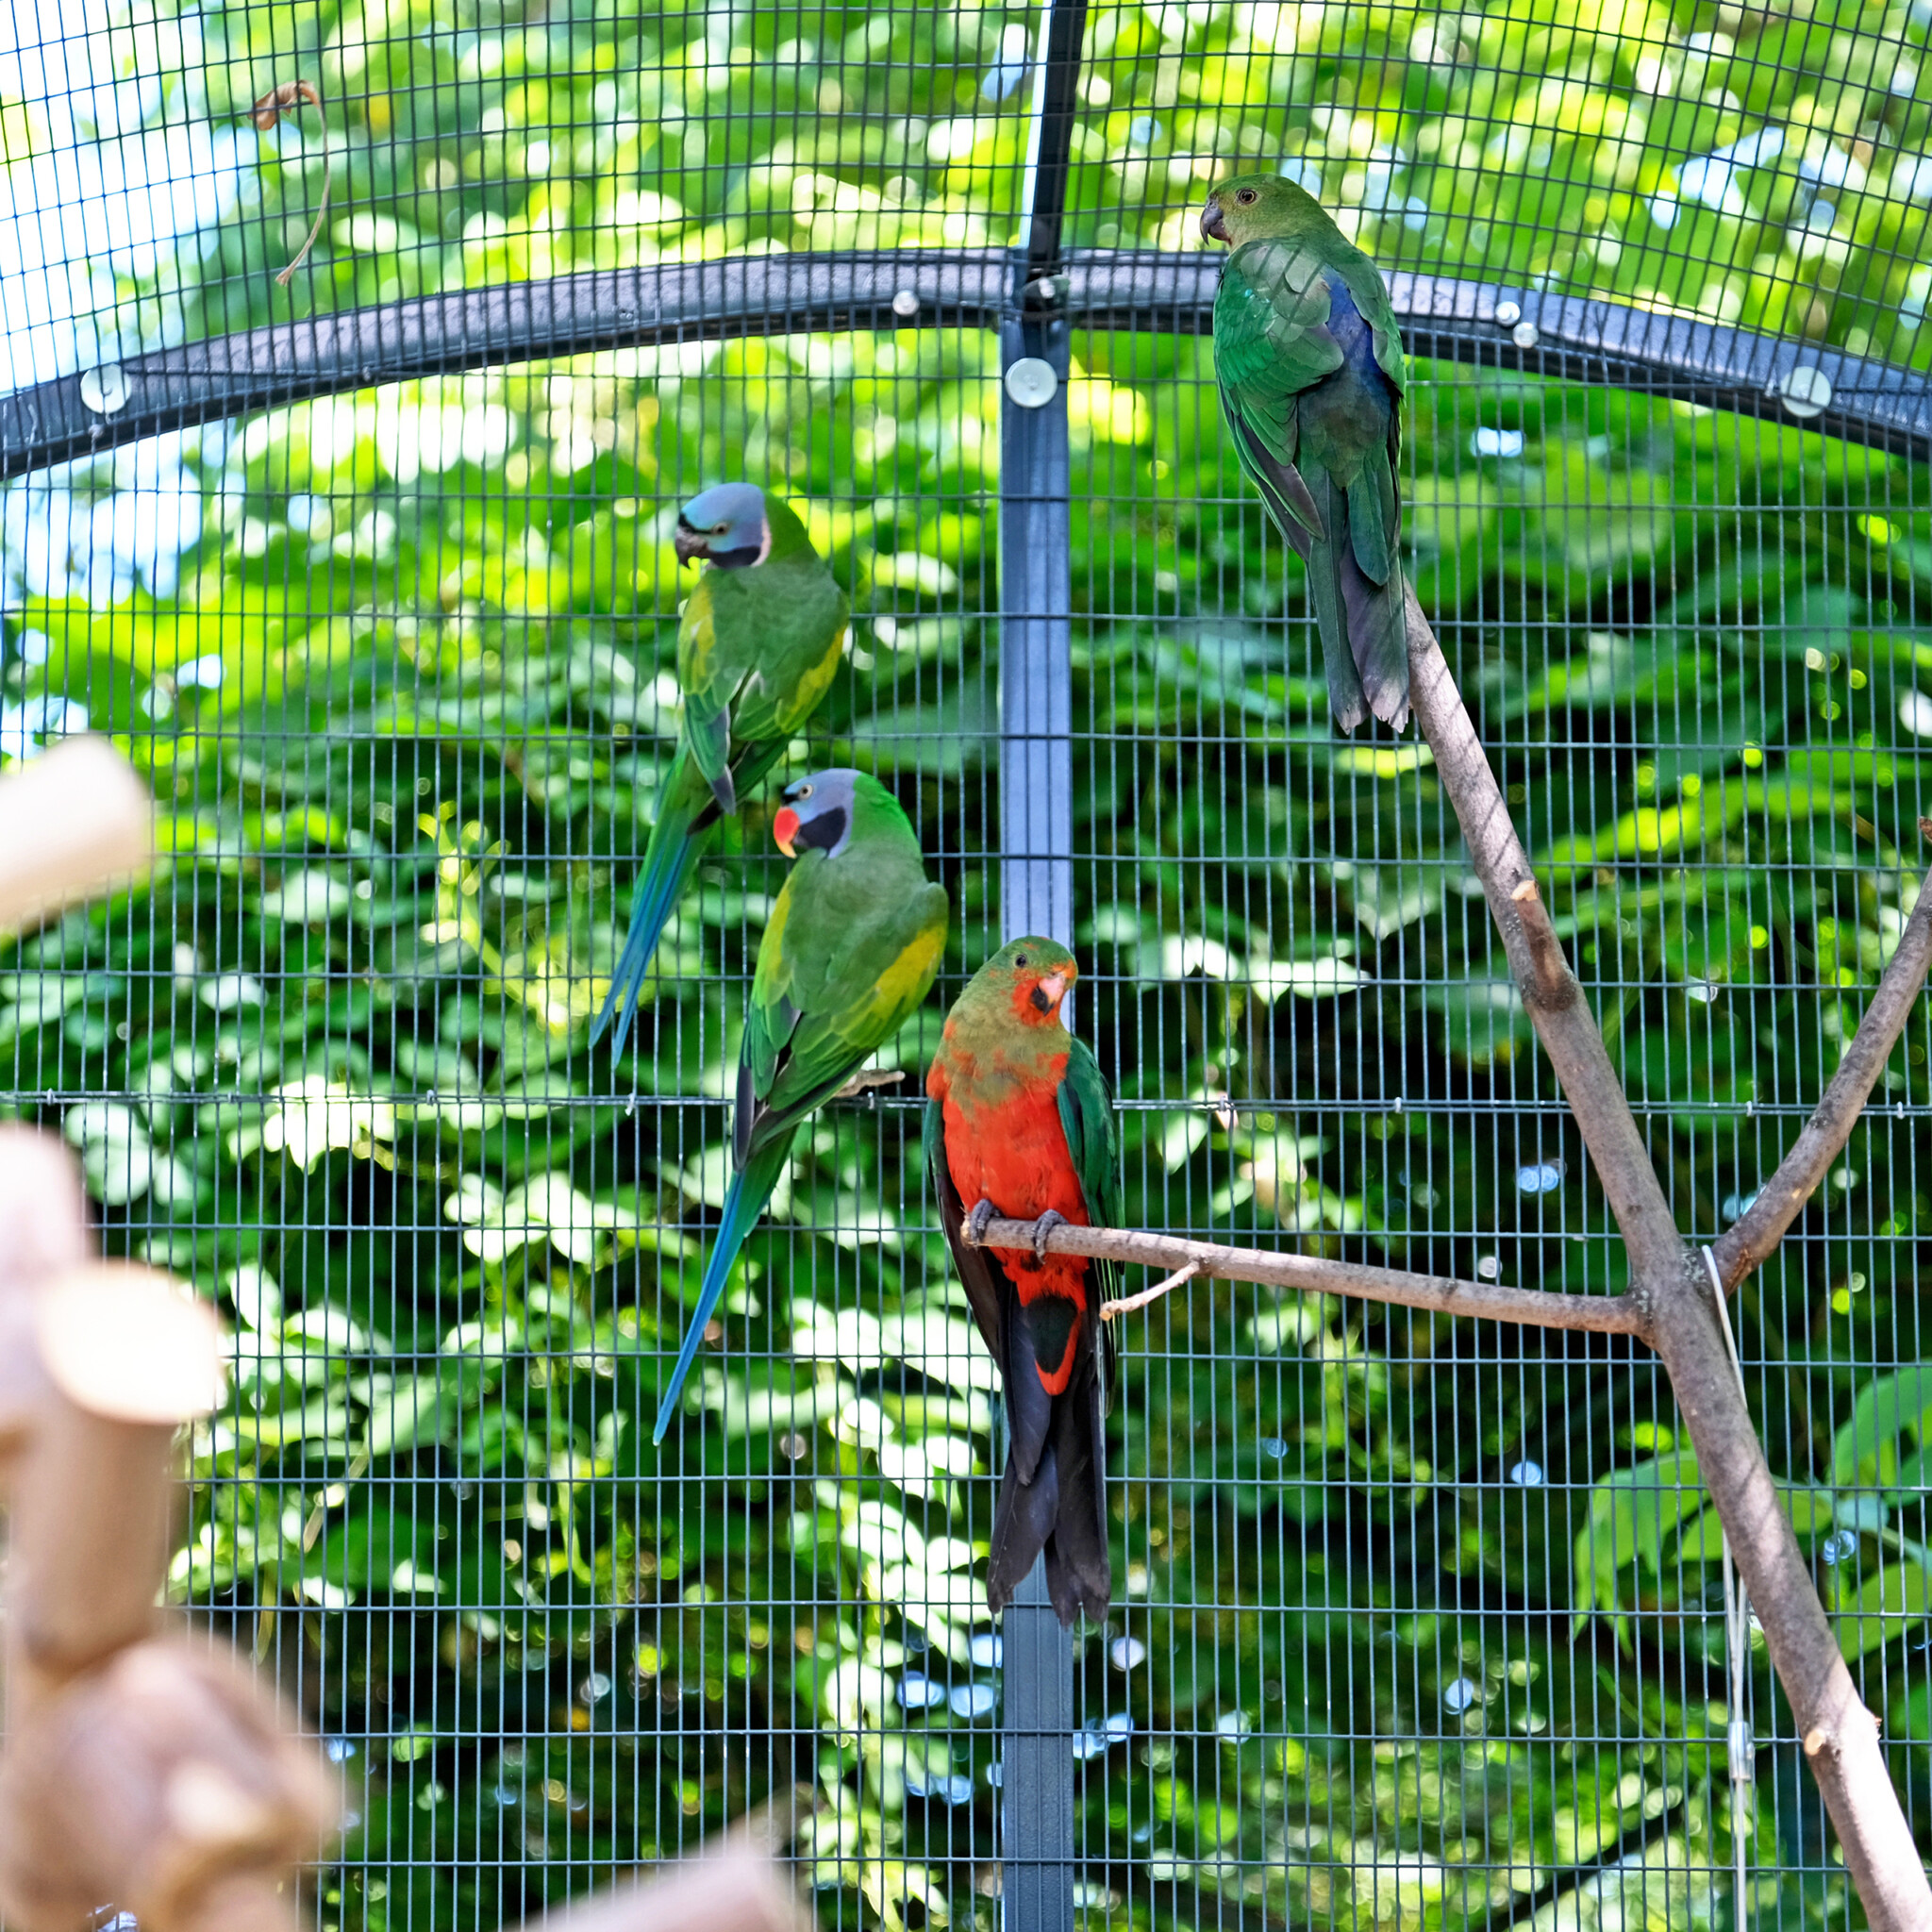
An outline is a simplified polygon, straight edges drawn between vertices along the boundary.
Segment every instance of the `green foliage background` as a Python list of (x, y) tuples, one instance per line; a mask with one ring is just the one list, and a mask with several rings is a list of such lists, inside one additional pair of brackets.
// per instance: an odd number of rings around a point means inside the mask
[[(797, 1839), (828, 1921), (990, 1924), (998, 1687), (976, 1581), (993, 1464), (990, 1386), (919, 1182), (915, 1112), (892, 1091), (827, 1112), (748, 1259), (681, 1429), (660, 1455), (643, 1438), (721, 1194), (738, 1006), (780, 867), (752, 805), (670, 934), (633, 1058), (583, 1047), (675, 723), (673, 509), (700, 484), (742, 469), (793, 493), (859, 610), (849, 663), (793, 762), (863, 761), (913, 808), (957, 909), (947, 994), (996, 934), (997, 346), (974, 334), (907, 333), (628, 353), (370, 391), (187, 437), (11, 491), (4, 602), (7, 748), (86, 715), (138, 758), (162, 800), (165, 858), (150, 886), (21, 944), (0, 991), (0, 1088), (77, 1146), (110, 1243), (179, 1269), (235, 1319), (234, 1399), (194, 1443), (194, 1506), (175, 1587), (276, 1669), (341, 1761), (357, 1824), (319, 1898), (329, 1927), (496, 1924), (691, 1841), (797, 1779), (824, 1807)], [(1623, 1349), (1225, 1291), (1131, 1326), (1114, 1423), (1117, 1613), (1078, 1641), (1083, 1909), (1112, 1924), (1699, 1925), (1730, 1909), (1715, 1537), (1660, 1378)], [(1922, 468), (1660, 399), (1423, 366), (1409, 428), (1413, 562), (1685, 1225), (1709, 1238), (1768, 1171), (1832, 1067), (1912, 903), (1932, 675), (1932, 503)], [(1596, 1292), (1620, 1286), (1621, 1252), (1503, 970), (1445, 799), (1414, 747), (1332, 738), (1298, 582), (1222, 450), (1206, 343), (1094, 337), (1075, 344), (1075, 827), (1084, 1026), (1118, 1087), (1134, 1220)], [(9, 169), (136, 124), (218, 123), (298, 72), (327, 99), (335, 192), (317, 256), (277, 293), (323, 180), (313, 116), (242, 142), (239, 200), (200, 244), (98, 290), (127, 335), (162, 341), (451, 286), (751, 250), (1004, 244), (1024, 142), (1026, 13), (369, 5), (147, 12), (103, 40), (125, 81), (79, 125), (55, 102), (0, 103)], [(1077, 152), (1075, 241), (1187, 247), (1203, 184), (1236, 153), (1301, 166), (1386, 263), (1620, 294), (1919, 360), (1923, 27), (1906, 12), (1200, 6), (1095, 8)], [(1917, 1019), (1825, 1196), (1740, 1306), (1754, 1409), (1921, 1830), (1932, 1828), (1919, 1259), (1927, 1027)], [(1762, 1924), (1846, 1923), (1847, 1898), (1759, 1653), (1752, 1895)], [(180, 556), (135, 563), (116, 509), (172, 499), (192, 510)], [(940, 996), (884, 1060), (920, 1074)]]

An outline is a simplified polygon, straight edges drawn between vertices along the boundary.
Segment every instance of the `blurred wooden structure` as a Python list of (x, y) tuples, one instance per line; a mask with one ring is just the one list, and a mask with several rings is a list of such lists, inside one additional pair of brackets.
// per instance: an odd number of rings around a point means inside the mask
[[(0, 1911), (19, 1932), (78, 1932), (108, 1907), (132, 1914), (145, 1932), (265, 1932), (299, 1924), (296, 1872), (322, 1853), (337, 1810), (334, 1776), (285, 1710), (223, 1646), (169, 1624), (160, 1607), (175, 1497), (176, 1431), (222, 1399), (222, 1337), (213, 1313), (184, 1286), (146, 1268), (95, 1257), (78, 1166), (58, 1139), (23, 1126), (0, 1126), (0, 1494), (10, 1519), (4, 1645), (7, 1727), (0, 1756)], [(0, 932), (13, 932), (143, 867), (151, 855), (152, 807), (136, 774), (102, 739), (75, 739), (0, 779)], [(558, 1915), (575, 1932), (793, 1932), (802, 1914), (771, 1860), (740, 1840), (645, 1885), (618, 1889)]]

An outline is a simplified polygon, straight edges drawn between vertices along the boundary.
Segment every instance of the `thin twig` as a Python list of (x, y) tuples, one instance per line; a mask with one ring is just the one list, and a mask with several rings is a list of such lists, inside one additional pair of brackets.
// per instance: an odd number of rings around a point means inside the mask
[(300, 78), (278, 85), (253, 104), (251, 113), (255, 127), (263, 133), (275, 130), (283, 115), (305, 104), (316, 108), (322, 136), (324, 179), (321, 197), (311, 227), (298, 254), (275, 277), (278, 286), (287, 286), (314, 245), (327, 209), (330, 188), (330, 144), (323, 99), (318, 90), (307, 79)]
[[(1821, 1100), (1771, 1179), (1760, 1188), (1743, 1216), (1715, 1242), (1713, 1253), (1725, 1292), (1732, 1292), (1769, 1257), (1825, 1175), (1845, 1142), (1899, 1036), (1932, 962), (1932, 875), (1928, 875), (1863, 1017)], [(1920, 820), (1921, 833), (1932, 840), (1932, 821)]]
[(1129, 1296), (1104, 1301), (1100, 1310), (1101, 1320), (1109, 1322), (1124, 1314), (1139, 1310), (1199, 1277), (1203, 1272), (1199, 1261), (1191, 1261), (1148, 1288)]
[[(1350, 1296), (1453, 1315), (1560, 1328), (1642, 1335), (1641, 1313), (1629, 1296), (1597, 1297), (1479, 1284), (1298, 1254), (1241, 1248), (1142, 1231), (1054, 1224), (1043, 1236), (1043, 1250), (1108, 1258), (1178, 1272), (1161, 1290), (1196, 1276), (1252, 1282), (1266, 1286)], [(976, 1245), (1036, 1251), (1035, 1223), (999, 1219), (990, 1222)], [(1118, 1313), (1155, 1297), (1150, 1293), (1110, 1305)], [(970, 1224), (960, 1237), (972, 1243)]]

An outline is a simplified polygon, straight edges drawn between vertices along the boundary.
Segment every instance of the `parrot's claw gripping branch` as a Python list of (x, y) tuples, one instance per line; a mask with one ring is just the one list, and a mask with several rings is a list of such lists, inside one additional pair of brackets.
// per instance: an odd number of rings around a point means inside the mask
[[(968, 1245), (976, 1247), (987, 1245), (986, 1235), (988, 1228), (1000, 1219), (998, 1209), (991, 1200), (983, 1198), (969, 1211), (962, 1224), (962, 1237)], [(1041, 1251), (1037, 1245), (1035, 1251), (1038, 1256)], [(1029, 1237), (1028, 1245), (1034, 1245)]]
[(1065, 1216), (1049, 1208), (1038, 1217), (1034, 1224), (1033, 1250), (1036, 1259), (1043, 1260), (1048, 1251), (1046, 1243), (1054, 1229), (1068, 1224)]

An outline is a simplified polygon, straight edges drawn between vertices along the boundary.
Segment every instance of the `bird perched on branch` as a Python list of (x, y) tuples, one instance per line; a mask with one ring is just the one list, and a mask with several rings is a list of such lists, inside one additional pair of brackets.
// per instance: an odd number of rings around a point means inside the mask
[(679, 560), (708, 562), (681, 614), (675, 663), (684, 701), (677, 748), (659, 792), (658, 810), (635, 891), (630, 925), (606, 1000), (591, 1033), (593, 1044), (614, 1019), (613, 1051), (621, 1053), (658, 938), (719, 823), (767, 774), (824, 696), (840, 660), (848, 623), (848, 603), (793, 510), (752, 483), (732, 483), (704, 491), (680, 509), (673, 541)]
[(874, 778), (856, 771), (832, 769), (786, 786), (773, 829), (779, 849), (796, 861), (772, 909), (758, 951), (738, 1077), (733, 1149), (736, 1166), (691, 1320), (657, 1418), (653, 1441), (661, 1444), (676, 1410), (680, 1391), (738, 1253), (762, 1213), (787, 1165), (797, 1130), (916, 1009), (932, 983), (943, 950), (950, 917), (946, 892), (927, 880), (916, 834), (896, 801)]
[(1201, 217), (1203, 234), (1230, 247), (1216, 296), (1213, 324), (1216, 367), (1224, 411), (1242, 472), (1255, 483), (1288, 543), (1307, 564), (1309, 596), (1322, 641), (1331, 706), (1340, 728), (1350, 733), (1371, 713), (1400, 731), (1409, 716), (1409, 675), (1405, 588), (1400, 558), (1400, 412), (1407, 384), (1403, 350), (1388, 291), (1374, 262), (1347, 240), (1315, 199), (1293, 182), (1265, 174), (1234, 177), (1213, 190)]
[(1071, 953), (1049, 940), (1024, 937), (1008, 944), (983, 966), (954, 1005), (928, 1077), (924, 1145), (945, 1232), (980, 1333), (1002, 1372), (1010, 1445), (995, 1509), (987, 1579), (989, 1607), (1000, 1611), (1043, 1550), (1051, 1598), (1064, 1624), (1082, 1612), (1097, 1624), (1110, 1602), (1102, 1417), (1111, 1377), (1111, 1351), (1099, 1310), (1117, 1284), (1114, 1263), (1068, 1255), (978, 1247), (962, 1239), (962, 1227), (979, 1234), (996, 1217), (1039, 1221), (1043, 1233), (1058, 1221), (1104, 1226), (1119, 1220), (1118, 1154), (1109, 1095), (1093, 1056), (1061, 1023), (1058, 1008), (1078, 970)]

